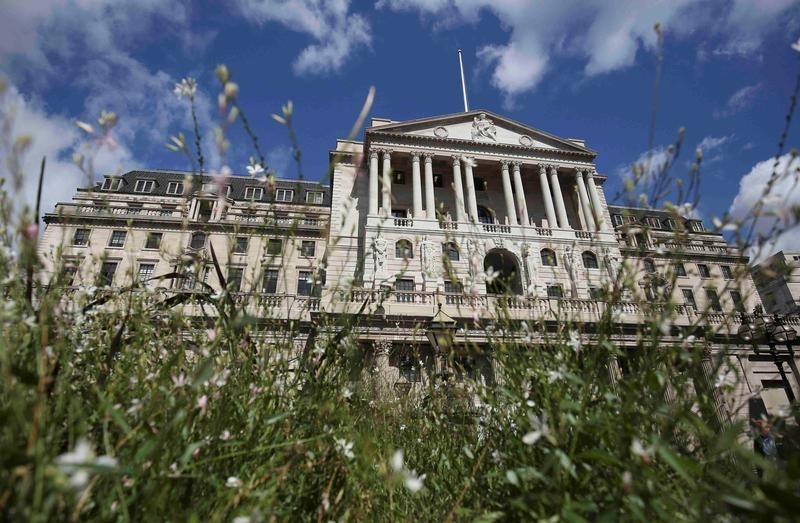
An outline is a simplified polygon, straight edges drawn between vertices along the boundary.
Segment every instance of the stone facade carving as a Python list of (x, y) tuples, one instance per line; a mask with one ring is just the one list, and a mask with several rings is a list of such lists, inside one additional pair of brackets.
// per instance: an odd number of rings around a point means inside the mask
[(387, 256), (387, 249), (388, 243), (384, 237), (379, 234), (372, 242), (371, 248), (373, 259), (373, 266), (375, 277), (383, 275)]
[(496, 141), (497, 130), (492, 120), (487, 117), (485, 113), (481, 113), (473, 119), (473, 122), (471, 134), (473, 140), (484, 139), (488, 139), (494, 141)]
[(440, 138), (444, 138), (448, 137), (449, 133), (447, 129), (443, 126), (439, 126), (434, 129), (434, 134), (435, 136)]
[(423, 274), (428, 278), (437, 278), (440, 272), (436, 248), (438, 244), (430, 239), (428, 235), (425, 235), (420, 244), (420, 256)]
[(575, 270), (574, 249), (570, 246), (566, 246), (563, 256), (564, 266), (569, 276), (570, 284), (571, 297), (576, 298), (578, 294), (577, 289), (577, 284)]

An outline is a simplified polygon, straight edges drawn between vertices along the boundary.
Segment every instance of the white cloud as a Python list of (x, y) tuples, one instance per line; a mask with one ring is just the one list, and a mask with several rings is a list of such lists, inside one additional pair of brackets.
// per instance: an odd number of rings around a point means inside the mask
[(634, 65), (639, 49), (654, 49), (657, 37), (653, 28), (658, 21), (668, 38), (681, 38), (698, 35), (720, 48), (738, 49), (740, 54), (757, 52), (766, 33), (781, 26), (782, 18), (792, 4), (791, 0), (718, 0), (714, 2), (701, 2), (697, 0), (642, 1), (638, 0), (611, 0), (590, 4), (576, 0), (543, 3), (511, 0), (381, 0), (377, 7), (401, 11), (418, 11), (438, 28), (450, 26), (453, 22), (474, 23), (482, 10), (493, 14), (510, 34), (506, 43), (487, 42), (477, 52), (482, 63), (493, 67), (491, 82), (505, 94), (509, 103), (519, 94), (536, 88), (549, 71), (548, 65), (556, 58), (579, 59), (584, 63), (583, 72), (587, 77), (606, 73)]
[[(800, 191), (797, 187), (800, 177), (800, 159), (788, 153), (780, 157), (776, 167), (774, 158), (758, 162), (740, 181), (739, 191), (730, 206), (729, 213), (734, 219), (743, 220), (745, 226), (753, 228), (754, 240), (759, 235), (764, 237), (764, 243), (754, 242), (748, 253), (755, 263), (780, 250), (800, 250), (800, 233), (793, 209), (800, 207)], [(753, 218), (753, 211), (759, 203), (762, 207), (759, 219)], [(776, 225), (785, 232), (777, 235), (771, 232)], [(773, 179), (771, 189), (765, 195), (765, 187)]]
[(721, 118), (730, 116), (746, 109), (752, 105), (763, 84), (759, 82), (755, 84), (742, 87), (733, 93), (729, 98), (724, 109), (714, 111), (714, 118)]
[(665, 147), (659, 146), (650, 151), (643, 152), (633, 163), (619, 166), (616, 170), (617, 175), (623, 179), (634, 179), (634, 170), (641, 174), (639, 179), (643, 182), (646, 182), (657, 176), (668, 171), (674, 158), (671, 150)]
[(294, 62), (294, 71), (299, 74), (321, 74), (339, 71), (355, 50), (371, 44), (371, 31), (369, 23), (361, 14), (350, 13), (350, 0), (235, 0), (236, 7), (245, 19), (261, 24), (272, 22), (277, 22), (292, 30), (310, 35), (317, 41), (303, 50)]
[(710, 152), (722, 146), (728, 142), (732, 139), (732, 135), (727, 135), (718, 137), (708, 136), (704, 137), (696, 147), (700, 149), (705, 153)]
[[(9, 154), (5, 147), (21, 136), (31, 136), (32, 142), (22, 159), (21, 169), (24, 174), (19, 188), (14, 186), (6, 161), (0, 165), (0, 178), (6, 179), (6, 187), (20, 212), (23, 205), (34, 208), (41, 158), (46, 157), (47, 161), (41, 206), (41, 213), (51, 212), (57, 202), (70, 200), (77, 187), (87, 185), (84, 176), (71, 160), (72, 152), (85, 145), (84, 137), (71, 120), (61, 115), (47, 113), (41, 104), (20, 94), (15, 86), (9, 84), (4, 95), (0, 96), (0, 122), (9, 127), (0, 141), (0, 157)], [(94, 159), (95, 169), (100, 172), (118, 172), (122, 169), (136, 167), (129, 150), (123, 144), (111, 149), (103, 147)]]

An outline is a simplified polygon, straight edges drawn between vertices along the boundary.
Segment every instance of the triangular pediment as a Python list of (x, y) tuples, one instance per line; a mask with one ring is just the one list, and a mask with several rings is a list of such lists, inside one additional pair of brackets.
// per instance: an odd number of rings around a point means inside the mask
[(428, 137), (443, 140), (452, 140), (467, 141), (490, 145), (494, 144), (534, 149), (560, 151), (595, 155), (594, 151), (585, 147), (581, 141), (567, 139), (559, 137), (484, 110), (473, 111), (401, 122), (381, 123), (367, 129), (367, 133), (374, 135), (384, 134)]

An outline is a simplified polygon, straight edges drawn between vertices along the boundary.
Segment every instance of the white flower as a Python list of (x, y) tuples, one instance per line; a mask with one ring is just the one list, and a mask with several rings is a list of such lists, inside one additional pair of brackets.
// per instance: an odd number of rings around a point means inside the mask
[(796, 51), (799, 52), (800, 52), (800, 39), (797, 40), (797, 41), (792, 44), (791, 43), (791, 48)]
[(649, 463), (652, 458), (654, 450), (654, 446), (645, 447), (642, 442), (639, 438), (633, 438), (631, 445), (631, 452), (636, 455), (640, 457), (645, 463)]
[(89, 443), (84, 439), (79, 439), (73, 451), (62, 454), (56, 458), (55, 463), (61, 471), (68, 476), (70, 486), (78, 490), (83, 489), (87, 484), (90, 478), (90, 470), (98, 467), (113, 468), (117, 465), (117, 461), (113, 458), (109, 456), (104, 456), (96, 457), (94, 451)]
[(485, 277), (486, 283), (487, 283), (491, 284), (497, 277), (500, 273), (500, 272), (495, 270), (491, 267), (489, 267), (485, 272)]
[(197, 87), (196, 80), (190, 76), (186, 78), (182, 79), (180, 83), (175, 84), (174, 93), (179, 98), (186, 98), (191, 99), (195, 96)]
[(737, 375), (735, 371), (729, 367), (725, 367), (724, 369), (720, 369), (721, 372), (717, 375), (714, 386), (717, 388), (726, 388), (735, 385), (737, 380)]
[(528, 415), (529, 421), (533, 430), (532, 430), (523, 436), (522, 441), (527, 445), (534, 445), (540, 438), (549, 436), (549, 428), (547, 424), (547, 415), (545, 412), (541, 418), (535, 414), (529, 413)]
[(572, 348), (574, 352), (579, 353), (582, 347), (580, 335), (577, 331), (571, 331), (569, 335), (569, 340), (568, 345)]
[(202, 395), (204, 396), (199, 397), (197, 401), (197, 406), (200, 410), (201, 411), (201, 415), (205, 413), (207, 409), (208, 403), (208, 396), (206, 395)]
[(405, 475), (404, 482), (404, 487), (414, 494), (424, 487), (424, 481), (426, 477), (426, 473), (419, 476), (418, 477), (415, 471), (408, 471)]
[(227, 478), (225, 486), (232, 488), (240, 488), (242, 485), (242, 481), (238, 478), (234, 476), (231, 476)]
[(346, 387), (342, 390), (341, 394), (342, 398), (346, 400), (351, 398), (353, 394), (351, 390)]
[(186, 377), (184, 373), (182, 373), (176, 377), (174, 375), (172, 378), (173, 383), (176, 388), (180, 388), (186, 386), (187, 382)]
[(352, 460), (355, 456), (352, 450), (355, 443), (340, 438), (336, 438), (335, 443), (336, 448), (345, 458)]
[(251, 164), (246, 167), (248, 173), (251, 177), (255, 177), (260, 174), (264, 172), (264, 168), (259, 164)]
[(695, 342), (696, 341), (696, 337), (694, 335), (690, 335), (683, 339), (682, 343), (682, 347), (683, 349), (687, 349), (691, 347)]
[(402, 449), (396, 450), (391, 459), (390, 462), (392, 468), (395, 472), (399, 472), (403, 470), (404, 458), (404, 453)]
[(220, 434), (219, 439), (223, 441), (228, 441), (231, 437), (230, 431), (226, 429)]

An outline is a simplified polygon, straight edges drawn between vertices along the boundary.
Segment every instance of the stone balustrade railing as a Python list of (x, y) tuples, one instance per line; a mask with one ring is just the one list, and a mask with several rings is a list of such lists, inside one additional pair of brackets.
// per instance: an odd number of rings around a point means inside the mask
[(171, 209), (144, 207), (112, 206), (113, 205), (95, 205), (63, 204), (58, 205), (56, 214), (75, 215), (73, 214), (88, 215), (111, 216), (139, 216), (177, 218), (181, 218), (181, 210), (177, 209)]

